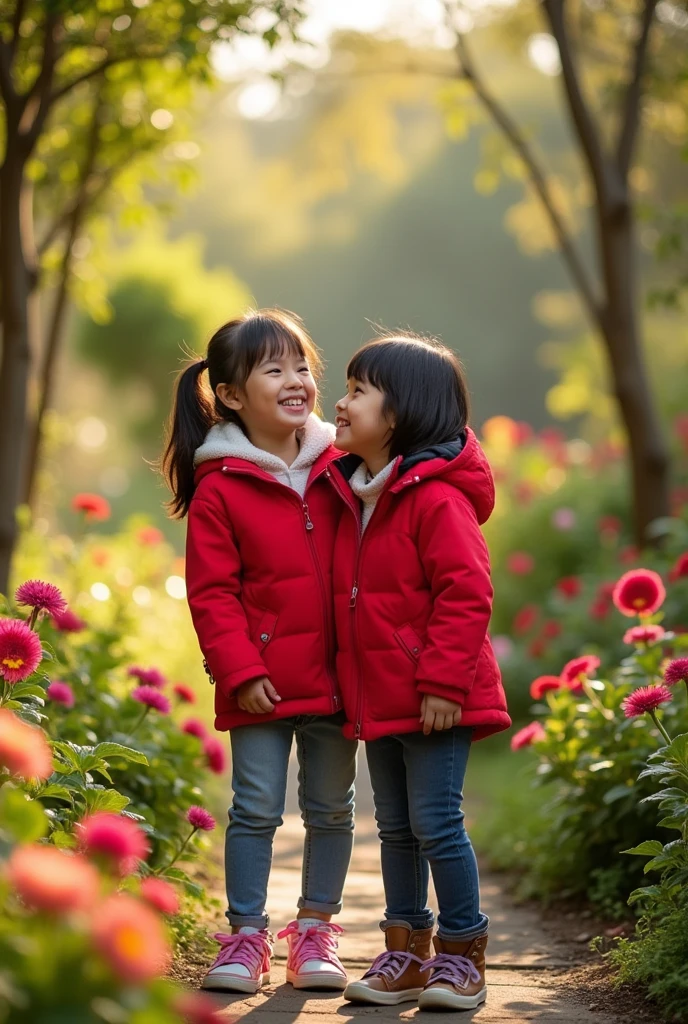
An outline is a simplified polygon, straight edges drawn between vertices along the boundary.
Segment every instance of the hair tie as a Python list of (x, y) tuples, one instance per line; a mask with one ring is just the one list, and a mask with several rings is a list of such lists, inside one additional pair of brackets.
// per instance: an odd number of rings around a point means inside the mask
[(208, 369), (208, 359), (204, 358), (200, 360), (199, 364), (198, 364), (201, 372), (204, 370)]

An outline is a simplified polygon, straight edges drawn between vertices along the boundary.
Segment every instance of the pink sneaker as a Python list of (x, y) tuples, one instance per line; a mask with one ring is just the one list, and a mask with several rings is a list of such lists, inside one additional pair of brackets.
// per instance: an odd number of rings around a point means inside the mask
[(270, 981), (270, 966), (272, 950), (272, 937), (267, 930), (260, 930), (246, 927), (236, 934), (217, 933), (214, 937), (220, 943), (221, 949), (214, 963), (203, 980), (201, 987), (205, 989), (249, 993), (253, 994)]
[(337, 935), (344, 931), (340, 926), (315, 919), (293, 920), (277, 937), (288, 939), (289, 951), (287, 963), (287, 981), (298, 989), (316, 989), (343, 990), (347, 984), (347, 975), (336, 953), (337, 947)]

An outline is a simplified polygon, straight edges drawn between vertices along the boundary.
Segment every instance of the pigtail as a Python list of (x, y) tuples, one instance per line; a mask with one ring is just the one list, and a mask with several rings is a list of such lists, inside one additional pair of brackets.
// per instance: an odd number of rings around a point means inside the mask
[(199, 360), (186, 367), (177, 378), (173, 407), (168, 426), (167, 442), (161, 461), (161, 470), (173, 496), (166, 506), (173, 518), (183, 518), (188, 512), (194, 491), (194, 456), (197, 449), (204, 441), (209, 430), (218, 421), (213, 400), (202, 384), (201, 375), (207, 367), (207, 360)]

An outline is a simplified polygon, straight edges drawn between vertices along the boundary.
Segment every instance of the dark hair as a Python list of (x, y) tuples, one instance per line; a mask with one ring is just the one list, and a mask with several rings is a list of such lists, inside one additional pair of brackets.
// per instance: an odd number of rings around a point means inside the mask
[(462, 366), (455, 353), (436, 339), (407, 334), (399, 334), (376, 339), (363, 346), (351, 359), (347, 368), (347, 378), (369, 383), (384, 394), (383, 414), (393, 418), (395, 425), (390, 431), (389, 452), (391, 459), (412, 454), (435, 445), (457, 440), (467, 425), (469, 417), (469, 396)]
[[(160, 464), (161, 471), (173, 495), (167, 506), (171, 516), (181, 518), (187, 514), (194, 491), (194, 454), (213, 425), (223, 420), (235, 423), (244, 429), (240, 416), (225, 406), (215, 393), (222, 382), (242, 389), (254, 368), (266, 359), (280, 358), (286, 351), (308, 361), (312, 373), (317, 379), (322, 369), (322, 362), (318, 351), (299, 317), (292, 313), (278, 309), (263, 309), (249, 312), (225, 324), (214, 333), (208, 344), (206, 358), (190, 362), (177, 376), (173, 407), (168, 426), (166, 446)], [(208, 369), (209, 387), (202, 380), (202, 373)]]

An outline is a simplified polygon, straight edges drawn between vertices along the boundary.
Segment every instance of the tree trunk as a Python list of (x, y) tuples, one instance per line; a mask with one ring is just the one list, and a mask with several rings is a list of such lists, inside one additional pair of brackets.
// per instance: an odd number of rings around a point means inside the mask
[(606, 300), (603, 316), (603, 337), (609, 357), (614, 388), (622, 419), (628, 436), (635, 539), (639, 546), (653, 542), (647, 531), (652, 521), (670, 515), (670, 457), (650, 385), (641, 337), (640, 318), (637, 305), (636, 241), (631, 203), (626, 203), (620, 211), (610, 212), (601, 207), (598, 219), (599, 241)]
[(13, 152), (8, 146), (5, 161), (0, 171), (0, 289), (2, 296), (2, 362), (0, 366), (0, 593), (7, 593), (11, 558), (17, 536), (16, 508), (19, 503), (26, 434), (27, 390), (31, 359), (31, 310), (35, 279), (35, 269), (27, 256), (23, 229), (32, 216), (32, 190), (24, 175), (25, 162), (21, 153)]

